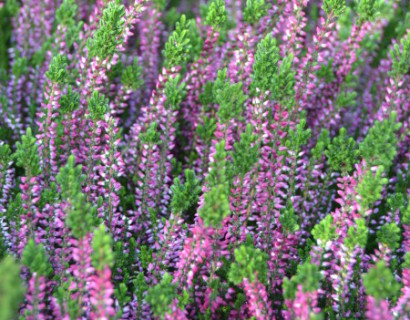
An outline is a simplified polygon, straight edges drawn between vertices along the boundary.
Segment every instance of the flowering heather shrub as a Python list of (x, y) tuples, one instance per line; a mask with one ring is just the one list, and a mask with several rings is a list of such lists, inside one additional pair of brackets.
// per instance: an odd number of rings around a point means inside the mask
[(0, 3), (0, 319), (410, 319), (410, 131), (410, 2), (397, 0), (249, 0), (245, 1), (131, 0), (8, 0)]

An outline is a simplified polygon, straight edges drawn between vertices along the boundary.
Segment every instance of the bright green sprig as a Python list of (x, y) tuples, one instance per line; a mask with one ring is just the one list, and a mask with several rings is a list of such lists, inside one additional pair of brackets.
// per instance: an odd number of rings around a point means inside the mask
[(14, 63), (12, 67), (12, 72), (14, 76), (18, 79), (23, 75), (27, 73), (28, 69), (28, 62), (26, 57), (20, 57), (17, 53)]
[(326, 158), (327, 156), (329, 166), (335, 171), (341, 171), (344, 175), (353, 170), (353, 167), (357, 160), (359, 153), (355, 140), (351, 137), (347, 137), (347, 132), (345, 128), (341, 128), (338, 136), (334, 138), (329, 146), (325, 152)]
[(371, 21), (374, 17), (375, 16), (377, 11), (376, 10), (375, 0), (356, 0), (357, 12), (359, 19), (360, 22)]
[(359, 148), (361, 156), (365, 159), (368, 166), (382, 166), (388, 170), (392, 164), (397, 153), (398, 141), (396, 134), (401, 127), (401, 123), (396, 122), (397, 114), (396, 112), (391, 112), (389, 119), (386, 119), (381, 122), (377, 121), (369, 131), (364, 140), (360, 143)]
[(329, 132), (327, 129), (323, 129), (318, 138), (316, 145), (312, 150), (312, 154), (313, 158), (317, 160), (321, 159), (324, 154), (324, 152), (327, 148), (331, 141), (330, 138)]
[(296, 275), (291, 278), (292, 279), (285, 278), (283, 284), (284, 291), (284, 295), (286, 299), (294, 299), (296, 294), (298, 285), (301, 285), (303, 292), (312, 292), (318, 290), (320, 286), (320, 281), (322, 280), (323, 276), (319, 269), (317, 265), (305, 262), (304, 264), (298, 265)]
[(176, 285), (172, 283), (172, 276), (167, 273), (165, 273), (160, 283), (150, 288), (149, 288), (148, 292), (146, 296), (146, 301), (150, 304), (154, 314), (156, 317), (160, 317), (162, 319), (167, 312), (170, 311), (170, 306), (175, 298), (177, 298), (176, 293)]
[(329, 241), (333, 240), (337, 238), (336, 228), (337, 227), (333, 226), (334, 220), (333, 222), (333, 217), (329, 214), (322, 220), (321, 220), (319, 224), (316, 224), (312, 231), (312, 235), (316, 241), (320, 242), (323, 246), (324, 245)]
[(165, 105), (166, 108), (172, 110), (176, 110), (179, 108), (182, 101), (185, 95), (185, 83), (181, 83), (181, 76), (179, 75), (174, 78), (169, 80), (165, 85), (165, 94), (166, 98)]
[(68, 211), (67, 224), (71, 229), (73, 234), (77, 239), (81, 239), (87, 234), (92, 231), (96, 223), (95, 219), (96, 213), (96, 209), (87, 202), (83, 193), (81, 192), (82, 188), (81, 184), (84, 179), (82, 173), (81, 166), (75, 166), (74, 156), (70, 156), (66, 165), (60, 169), (60, 171), (56, 178), (57, 181), (61, 188), (61, 193), (63, 200), (67, 201), (69, 205)]
[(60, 109), (63, 114), (70, 114), (75, 110), (77, 109), (80, 104), (80, 96), (78, 92), (73, 91), (72, 86), (68, 86), (67, 92), (61, 96), (59, 101), (60, 105)]
[(375, 173), (370, 170), (368, 170), (357, 187), (357, 191), (359, 195), (359, 199), (358, 202), (360, 203), (362, 215), (365, 215), (366, 210), (370, 209), (373, 203), (380, 199), (383, 188), (383, 186), (388, 183), (388, 179), (383, 177), (384, 167), (380, 166)]
[(230, 207), (228, 193), (230, 192), (227, 189), (226, 185), (220, 184), (213, 187), (205, 194), (204, 199), (204, 203), (203, 207), (199, 210), (199, 216), (203, 219), (205, 226), (211, 226), (215, 228), (220, 227), (223, 220), (225, 218), (230, 214)]
[(75, 24), (78, 6), (75, 2), (74, 0), (64, 0), (56, 11), (56, 19), (57, 23), (63, 26), (67, 27)]
[(102, 270), (106, 267), (112, 267), (114, 260), (114, 255), (112, 249), (112, 240), (111, 235), (107, 233), (104, 225), (100, 225), (94, 232), (92, 244), (93, 251), (91, 256), (92, 264), (97, 270)]
[(82, 238), (92, 231), (97, 222), (95, 218), (96, 216), (96, 208), (89, 204), (86, 200), (85, 194), (79, 193), (72, 201), (72, 207), (69, 212), (67, 219), (67, 224), (70, 228), (74, 236), (78, 239)]
[(244, 104), (248, 97), (244, 92), (242, 83), (238, 83), (232, 84), (227, 80), (220, 88), (214, 86), (215, 90), (215, 102), (219, 105), (219, 109), (217, 113), (219, 119), (222, 123), (226, 124), (233, 118), (241, 118), (243, 112)]
[(377, 240), (378, 242), (383, 244), (390, 248), (391, 250), (395, 250), (400, 247), (401, 232), (400, 228), (393, 222), (391, 223), (385, 224), (381, 226), (381, 227), (377, 232)]
[(235, 262), (232, 264), (228, 274), (228, 278), (232, 283), (237, 284), (241, 283), (245, 278), (250, 282), (254, 282), (256, 278), (261, 282), (267, 284), (267, 261), (268, 257), (266, 253), (262, 252), (260, 249), (256, 248), (251, 244), (245, 244), (247, 245), (242, 245), (234, 250)]
[(276, 39), (269, 34), (258, 43), (257, 50), (255, 56), (255, 60), (253, 65), (252, 80), (252, 84), (251, 86), (253, 91), (257, 88), (264, 92), (265, 91), (269, 90), (272, 86), (274, 78), (277, 73), (277, 66), (280, 59), (279, 48), (276, 42)]
[(261, 18), (267, 14), (267, 9), (268, 7), (264, 0), (247, 0), (246, 2), (246, 6), (243, 13), (243, 17), (244, 21), (250, 24), (254, 24), (258, 22)]
[(108, 108), (109, 101), (104, 95), (99, 93), (98, 91), (94, 91), (91, 96), (88, 100), (88, 108), (91, 118), (95, 121), (102, 119), (106, 112)]
[(84, 179), (82, 173), (82, 169), (81, 165), (75, 166), (75, 159), (72, 154), (68, 159), (67, 164), (63, 167), (60, 170), (56, 177), (56, 180), (59, 185), (61, 189), (61, 194), (64, 199), (72, 199), (76, 196), (81, 192), (82, 188), (81, 184)]
[(198, 125), (196, 132), (203, 142), (207, 144), (208, 145), (210, 144), (214, 136), (214, 133), (217, 127), (215, 118), (204, 117), (203, 119), (203, 123)]
[(206, 19), (206, 24), (209, 25), (213, 26), (215, 28), (220, 28), (227, 20), (227, 14), (225, 2), (224, 0), (214, 0), (214, 1), (210, 3), (207, 14)]
[(253, 128), (251, 124), (248, 124), (245, 131), (241, 133), (239, 142), (234, 142), (234, 150), (235, 150), (232, 154), (234, 173), (234, 175), (239, 175), (243, 177), (250, 171), (252, 167), (256, 162), (258, 158), (259, 152), (259, 147), (257, 143), (256, 144), (257, 136), (253, 134)]
[(293, 151), (295, 152), (295, 156), (298, 156), (299, 151), (300, 151), (302, 146), (306, 144), (311, 135), (311, 129), (307, 128), (305, 128), (306, 126), (306, 119), (302, 118), (298, 124), (296, 126), (295, 130), (290, 130), (288, 134), (288, 138), (286, 142), (286, 145), (288, 149)]
[(182, 212), (188, 209), (193, 205), (197, 203), (198, 197), (201, 191), (201, 187), (198, 180), (195, 176), (194, 171), (186, 168), (185, 173), (185, 182), (183, 185), (178, 177), (174, 179), (174, 183), (171, 187), (172, 196), (171, 203), (172, 211), (176, 213)]
[(345, 0), (325, 0), (323, 3), (323, 8), (327, 15), (331, 14), (336, 17), (339, 16), (344, 12), (346, 4), (345, 5)]
[(182, 15), (180, 21), (176, 23), (176, 28), (169, 38), (166, 44), (163, 52), (165, 60), (165, 67), (169, 68), (180, 65), (188, 59), (188, 55), (190, 51), (191, 47), (189, 35), (189, 27), (185, 15)]
[(147, 144), (151, 145), (160, 143), (160, 134), (157, 129), (159, 127), (158, 126), (156, 122), (152, 122), (149, 126), (146, 131), (141, 133), (140, 135), (141, 139), (141, 142)]
[(231, 169), (227, 160), (227, 153), (225, 149), (225, 142), (223, 139), (221, 142), (217, 143), (215, 147), (216, 151), (215, 153), (214, 160), (210, 165), (211, 169), (207, 178), (207, 183), (208, 181), (210, 188), (219, 184), (227, 184), (231, 181), (230, 177)]
[(362, 277), (366, 293), (371, 296), (378, 300), (388, 299), (393, 297), (397, 295), (400, 289), (400, 285), (394, 277), (391, 271), (386, 265), (384, 261), (380, 261), (365, 274)]
[(368, 228), (367, 228), (365, 220), (362, 218), (360, 218), (355, 221), (356, 222), (355, 226), (353, 226), (349, 227), (347, 236), (345, 239), (344, 243), (349, 250), (353, 250), (356, 246), (358, 246), (362, 248), (365, 248), (367, 242), (368, 232)]
[(99, 28), (94, 33), (93, 37), (89, 40), (87, 44), (90, 56), (93, 57), (98, 57), (103, 60), (104, 60), (113, 55), (122, 41), (122, 36), (125, 20), (124, 22), (125, 10), (124, 5), (120, 4), (116, 1), (111, 1), (104, 10), (100, 21)]
[(68, 75), (67, 64), (67, 58), (61, 55), (57, 55), (52, 58), (49, 68), (49, 69), (46, 73), (47, 78), (53, 83), (64, 84), (67, 79)]
[(272, 82), (270, 89), (272, 93), (272, 99), (277, 102), (286, 107), (290, 110), (295, 104), (294, 95), (295, 97), (295, 89), (296, 79), (295, 77), (296, 73), (294, 70), (292, 60), (293, 62), (293, 55), (291, 54), (285, 57), (284, 57), (278, 69), (277, 73), (273, 75)]
[(36, 142), (36, 138), (32, 134), (31, 128), (27, 128), (26, 135), (22, 136), (22, 142), (16, 142), (16, 151), (13, 155), (13, 157), (16, 161), (17, 165), (25, 169), (26, 173), (26, 176), (30, 176), (30, 177), (39, 175), (41, 173), (40, 166), (40, 161), (38, 152), (38, 148)]
[(45, 249), (41, 244), (37, 245), (33, 239), (30, 239), (24, 248), (22, 255), (22, 264), (27, 267), (28, 267), (31, 273), (35, 273), (38, 275), (46, 276), (50, 275), (52, 271), (52, 267)]
[(23, 299), (25, 290), (22, 281), (20, 273), (20, 266), (10, 255), (0, 261), (0, 319), (13, 319), (17, 318), (17, 314), (19, 306)]
[(298, 223), (298, 217), (295, 213), (293, 205), (289, 202), (287, 206), (282, 211), (281, 209), (281, 213), (279, 217), (279, 221), (283, 230), (285, 234), (292, 234), (298, 230), (300, 229), (300, 227)]
[(138, 64), (138, 60), (139, 59), (135, 58), (132, 65), (130, 65), (123, 69), (122, 72), (121, 78), (121, 82), (127, 90), (128, 89), (132, 89), (134, 92), (144, 84), (144, 80), (142, 78), (142, 67)]

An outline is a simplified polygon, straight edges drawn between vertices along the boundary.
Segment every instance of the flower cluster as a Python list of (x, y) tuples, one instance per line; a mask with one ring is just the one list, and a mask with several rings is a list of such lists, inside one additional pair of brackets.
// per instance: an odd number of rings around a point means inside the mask
[(394, 0), (200, 0), (106, 0), (86, 1), (64, 0), (7, 0), (0, 2), (0, 319), (385, 319), (410, 319), (410, 2)]

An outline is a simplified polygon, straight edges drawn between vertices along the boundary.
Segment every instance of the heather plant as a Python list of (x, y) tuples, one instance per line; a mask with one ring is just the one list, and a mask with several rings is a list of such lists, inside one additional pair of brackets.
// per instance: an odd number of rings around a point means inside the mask
[(135, 0), (57, 1), (34, 0), (0, 2), (0, 319), (331, 319), (409, 319), (410, 309), (410, 131), (410, 7), (408, 1), (380, 0), (275, 0)]

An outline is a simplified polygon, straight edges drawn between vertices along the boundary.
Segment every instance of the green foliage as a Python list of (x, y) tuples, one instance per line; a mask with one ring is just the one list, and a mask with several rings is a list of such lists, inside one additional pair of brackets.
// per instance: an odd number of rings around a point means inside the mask
[(219, 184), (224, 185), (230, 182), (230, 178), (229, 174), (231, 169), (228, 166), (229, 164), (227, 160), (227, 153), (225, 149), (225, 142), (223, 139), (221, 142), (217, 143), (215, 147), (216, 151), (215, 153), (214, 160), (210, 165), (211, 169), (207, 178), (207, 183), (208, 181), (210, 188)]
[(346, 237), (344, 242), (346, 246), (349, 250), (353, 250), (356, 246), (358, 246), (362, 248), (365, 248), (367, 242), (368, 230), (365, 220), (362, 218), (360, 218), (355, 221), (356, 222), (355, 226), (353, 226), (349, 227), (347, 237)]
[(287, 206), (282, 210), (281, 211), (281, 215), (280, 213), (279, 219), (281, 226), (285, 234), (292, 234), (300, 228), (298, 224), (298, 216), (295, 214), (293, 205), (289, 202)]
[(166, 97), (165, 106), (168, 109), (177, 110), (179, 107), (185, 95), (185, 83), (180, 84), (181, 80), (181, 76), (179, 75), (174, 78), (168, 80), (165, 85), (165, 89), (164, 89)]
[(42, 244), (37, 245), (33, 239), (30, 239), (24, 248), (22, 255), (22, 259), (21, 261), (24, 266), (28, 267), (31, 273), (35, 273), (42, 276), (49, 276), (52, 271), (52, 267), (50, 261), (49, 263), (49, 258)]
[(319, 224), (316, 224), (312, 231), (312, 235), (316, 241), (320, 242), (323, 246), (324, 245), (329, 241), (333, 240), (337, 238), (336, 229), (336, 228), (333, 224), (333, 217), (329, 214), (322, 220), (321, 220)]
[(396, 122), (397, 112), (391, 112), (389, 119), (386, 119), (381, 122), (377, 121), (375, 123), (359, 146), (360, 154), (366, 161), (369, 166), (384, 166), (387, 170), (392, 164), (397, 152), (398, 140), (395, 133), (401, 128), (401, 123)]
[(410, 225), (410, 203), (408, 203), (406, 208), (404, 210), (404, 214), (403, 212), (401, 219), (402, 217), (402, 223), (408, 225)]
[(12, 72), (14, 76), (18, 79), (22, 76), (27, 73), (28, 69), (28, 62), (26, 57), (21, 57), (17, 55), (14, 61), (14, 63), (12, 67)]
[(267, 14), (267, 5), (266, 5), (264, 0), (247, 0), (246, 2), (246, 6), (243, 13), (243, 17), (244, 21), (250, 24), (254, 24), (258, 22), (261, 18)]
[(32, 134), (31, 128), (27, 128), (26, 135), (22, 136), (22, 142), (16, 142), (16, 151), (13, 155), (13, 159), (15, 159), (17, 165), (25, 169), (25, 173), (27, 177), (31, 177), (39, 175), (41, 173), (40, 166), (40, 161), (38, 153), (38, 148), (36, 142), (36, 138)]
[(75, 2), (75, 0), (64, 0), (56, 11), (56, 19), (57, 23), (61, 25), (66, 27), (74, 25), (77, 13), (78, 6)]
[(205, 21), (207, 25), (213, 26), (215, 28), (219, 28), (224, 25), (227, 20), (227, 13), (224, 0), (212, 0), (214, 1), (210, 3)]
[(25, 292), (20, 274), (20, 266), (10, 255), (0, 261), (0, 319), (3, 320), (13, 319), (17, 318), (18, 310), (19, 306), (22, 301), (24, 297), (24, 292)]
[(107, 266), (112, 267), (114, 260), (114, 255), (112, 249), (112, 240), (111, 235), (107, 233), (104, 225), (100, 225), (99, 227), (95, 229), (92, 244), (93, 251), (91, 256), (92, 264), (96, 270), (103, 270)]
[(57, 55), (52, 58), (49, 68), (49, 69), (46, 73), (47, 78), (53, 83), (62, 84), (64, 84), (67, 79), (68, 75), (67, 64), (67, 58), (61, 55)]
[(377, 241), (387, 246), (392, 250), (395, 250), (400, 247), (401, 231), (399, 227), (393, 222), (391, 223), (385, 224), (381, 226), (381, 227), (377, 232)]
[(260, 250), (256, 248), (251, 244), (245, 244), (247, 245), (242, 245), (234, 250), (235, 261), (231, 266), (230, 270), (228, 274), (229, 281), (237, 285), (241, 283), (246, 278), (249, 282), (253, 282), (257, 279), (261, 282), (265, 284), (267, 283), (267, 263), (268, 255)]
[(252, 167), (257, 161), (259, 154), (259, 144), (255, 143), (258, 137), (253, 134), (253, 128), (251, 124), (248, 124), (246, 128), (245, 132), (241, 133), (239, 142), (234, 142), (234, 148), (235, 150), (232, 154), (234, 174), (243, 177), (252, 169)]
[(152, 254), (153, 250), (144, 245), (142, 246), (141, 247), (138, 256), (141, 262), (141, 266), (145, 269), (147, 269), (149, 265), (153, 260)]
[(326, 83), (331, 83), (335, 80), (335, 76), (333, 70), (333, 60), (334, 59), (330, 58), (327, 64), (322, 64), (321, 63), (320, 68), (317, 72), (317, 74), (320, 79), (324, 79)]
[(222, 220), (230, 214), (230, 206), (229, 202), (228, 191), (226, 185), (220, 184), (211, 188), (204, 196), (205, 199), (203, 207), (199, 210), (199, 216), (203, 219), (205, 226), (211, 226), (215, 228), (221, 227)]
[(13, 24), (11, 23), (13, 16), (15, 17), (19, 10), (19, 3), (15, 0), (6, 0), (4, 4), (0, 9), (0, 78), (1, 80), (2, 71), (6, 71), (9, 66), (9, 57), (8, 53), (9, 43), (13, 30)]
[(371, 296), (378, 300), (388, 299), (393, 297), (397, 295), (400, 289), (400, 285), (399, 284), (394, 277), (391, 271), (386, 265), (384, 261), (379, 261), (374, 267), (369, 270), (366, 274), (362, 275), (363, 283), (366, 293)]
[(312, 292), (318, 290), (320, 286), (320, 282), (323, 277), (317, 265), (305, 262), (304, 264), (298, 265), (296, 274), (291, 279), (285, 278), (283, 283), (284, 295), (285, 299), (294, 299), (296, 294), (298, 285), (301, 285), (303, 292)]
[(169, 38), (166, 44), (163, 52), (165, 60), (165, 67), (169, 68), (180, 65), (188, 59), (188, 54), (190, 51), (191, 47), (189, 35), (189, 27), (185, 15), (182, 15), (180, 21), (176, 23), (176, 28)]
[(239, 83), (232, 84), (227, 80), (221, 88), (216, 87), (215, 96), (215, 102), (220, 105), (217, 114), (218, 118), (223, 124), (227, 124), (232, 118), (241, 118), (243, 112), (244, 104), (248, 97), (243, 91), (243, 86), (241, 82)]
[(214, 136), (214, 133), (216, 129), (216, 119), (214, 118), (204, 117), (203, 119), (203, 123), (198, 125), (196, 131), (196, 132), (201, 139), (205, 144), (210, 145), (211, 142)]
[(94, 91), (91, 96), (88, 100), (88, 109), (92, 120), (97, 121), (103, 118), (108, 108), (109, 101), (104, 95), (99, 93), (98, 91)]
[(389, 197), (387, 200), (387, 204), (389, 208), (392, 212), (396, 212), (398, 209), (400, 213), (403, 213), (405, 211), (405, 207), (406, 203), (405, 199), (402, 193), (400, 192), (396, 192), (396, 193), (390, 196)]
[(148, 290), (148, 286), (146, 281), (145, 278), (144, 273), (140, 272), (142, 273), (138, 273), (133, 283), (135, 290), (135, 294), (137, 298), (137, 300), (140, 304), (142, 302), (144, 297), (144, 293)]
[(345, 8), (345, 1), (343, 0), (324, 0), (323, 4), (323, 8), (327, 15), (331, 14), (336, 17), (341, 15), (344, 12)]
[(353, 170), (353, 167), (357, 160), (359, 153), (355, 140), (351, 137), (347, 138), (347, 132), (345, 128), (341, 128), (338, 136), (333, 139), (331, 143), (325, 151), (325, 154), (328, 160), (328, 163), (332, 170), (336, 171), (340, 171), (344, 174)]
[(265, 38), (260, 41), (257, 46), (257, 50), (255, 56), (255, 60), (253, 65), (252, 80), (251, 87), (255, 95), (255, 89), (257, 88), (264, 92), (271, 89), (274, 79), (277, 74), (278, 67), (277, 66), (280, 59), (279, 48), (275, 40), (269, 33)]
[(94, 218), (96, 215), (96, 209), (86, 201), (84, 194), (80, 193), (72, 200), (72, 207), (69, 212), (67, 219), (67, 224), (70, 228), (72, 230), (72, 234), (78, 239), (82, 238), (90, 232), (92, 231), (96, 223)]
[(176, 285), (172, 283), (172, 276), (167, 273), (165, 273), (160, 283), (159, 283), (153, 287), (149, 288), (148, 292), (146, 296), (146, 300), (150, 305), (155, 316), (163, 318), (165, 314), (170, 310), (170, 306), (176, 297)]
[(81, 183), (84, 179), (82, 172), (81, 166), (75, 167), (75, 161), (74, 156), (70, 156), (65, 167), (61, 168), (59, 173), (56, 177), (56, 181), (60, 185), (62, 198), (72, 205), (68, 209), (67, 225), (71, 228), (73, 235), (79, 239), (83, 238), (87, 234), (92, 231), (96, 222), (94, 219), (96, 209), (89, 204), (81, 191), (82, 190)]
[(144, 84), (144, 81), (142, 77), (142, 67), (138, 65), (138, 60), (139, 59), (135, 58), (132, 65), (127, 66), (127, 67), (122, 70), (121, 78), (121, 82), (126, 89), (130, 89), (134, 91), (135, 91), (139, 88)]
[(157, 129), (157, 127), (158, 127), (156, 122), (152, 122), (146, 131), (141, 133), (141, 142), (146, 144), (151, 145), (160, 143), (160, 134)]
[(357, 13), (359, 17), (359, 21), (363, 22), (372, 20), (376, 13), (376, 11), (375, 0), (356, 0), (357, 9)]
[(51, 205), (55, 203), (56, 203), (59, 198), (59, 194), (57, 186), (54, 182), (52, 182), (49, 187), (42, 190), (40, 199), (38, 203), (38, 207), (41, 211), (45, 206), (46, 204), (50, 204)]
[(384, 169), (383, 166), (380, 166), (375, 173), (370, 170), (368, 170), (357, 187), (357, 191), (360, 197), (359, 202), (361, 206), (362, 214), (364, 214), (366, 210), (368, 210), (374, 202), (381, 198), (381, 193), (385, 184), (387, 184), (388, 180), (387, 178), (383, 178), (383, 173)]
[(112, 56), (116, 51), (118, 46), (122, 43), (123, 39), (122, 35), (124, 27), (124, 22), (125, 10), (124, 6), (115, 1), (111, 1), (104, 10), (99, 24), (99, 28), (95, 31), (93, 37), (89, 40), (87, 44), (90, 56), (94, 57), (98, 57), (103, 60), (104, 60)]
[(320, 160), (324, 154), (324, 152), (327, 148), (330, 143), (330, 137), (329, 132), (327, 129), (323, 129), (320, 134), (317, 141), (316, 145), (312, 150), (312, 157), (316, 160)]
[(348, 88), (348, 84), (350, 83), (345, 82), (342, 86), (342, 92), (337, 96), (336, 101), (336, 105), (338, 109), (346, 107), (353, 106), (356, 104), (357, 96), (357, 92), (355, 91), (349, 91)]
[(402, 265), (402, 268), (405, 269), (410, 269), (410, 252), (407, 252), (404, 257), (404, 261)]
[(82, 169), (81, 165), (75, 167), (75, 158), (72, 154), (68, 159), (67, 163), (64, 167), (60, 168), (60, 170), (56, 177), (56, 181), (60, 185), (62, 198), (68, 201), (74, 198), (81, 192), (82, 188), (81, 184), (84, 179), (82, 175)]
[(157, 10), (162, 11), (165, 9), (166, 5), (166, 0), (153, 0), (153, 2)]
[(8, 144), (4, 144), (0, 143), (0, 170), (5, 170), (8, 168), (9, 164), (12, 160), (11, 150)]
[(178, 177), (174, 179), (174, 183), (171, 187), (172, 196), (171, 203), (172, 211), (175, 213), (179, 213), (185, 211), (195, 204), (197, 203), (199, 195), (201, 191), (201, 186), (198, 179), (196, 178), (193, 170), (187, 169), (185, 171), (185, 182), (183, 185)]
[(302, 118), (298, 124), (296, 126), (295, 130), (289, 130), (288, 135), (286, 143), (287, 148), (295, 152), (295, 156), (297, 156), (300, 151), (302, 146), (306, 144), (311, 135), (311, 130), (309, 129), (305, 129), (306, 125), (306, 119)]
[(190, 40), (190, 52), (191, 59), (195, 60), (199, 58), (202, 51), (203, 45), (203, 40), (200, 33), (199, 29), (194, 19), (190, 19), (187, 24), (188, 30), (188, 36)]
[(76, 109), (77, 109), (80, 104), (80, 97), (79, 93), (72, 90), (72, 85), (68, 86), (67, 92), (61, 96), (59, 101), (60, 105), (60, 109), (63, 114), (70, 114)]
[(76, 299), (72, 296), (72, 292), (70, 289), (70, 287), (74, 281), (73, 277), (69, 277), (68, 281), (64, 282), (63, 282), (58, 286), (56, 290), (55, 297), (57, 300), (59, 304), (59, 306), (64, 306), (64, 308), (69, 316), (69, 319), (78, 319), (80, 316), (80, 306), (77, 299)]
[(285, 106), (290, 110), (294, 106), (295, 102), (294, 98), (295, 94), (295, 86), (296, 82), (295, 77), (296, 73), (293, 69), (292, 60), (293, 62), (293, 55), (289, 55), (284, 57), (278, 69), (278, 73), (273, 75), (271, 88), (270, 89), (272, 93), (272, 99)]

